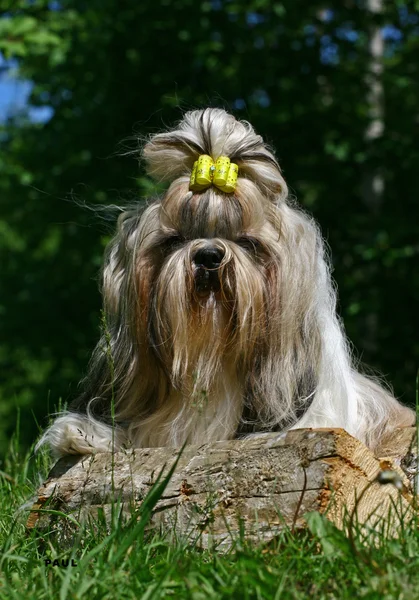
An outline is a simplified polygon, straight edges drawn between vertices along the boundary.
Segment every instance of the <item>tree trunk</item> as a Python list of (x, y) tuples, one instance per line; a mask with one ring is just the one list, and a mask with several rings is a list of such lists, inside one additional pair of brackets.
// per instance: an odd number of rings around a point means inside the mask
[[(382, 81), (383, 69), (384, 41), (381, 24), (374, 23), (369, 29), (369, 50), (370, 58), (365, 79), (367, 90), (367, 99), (369, 122), (365, 132), (365, 139), (367, 143), (367, 150), (383, 136), (384, 132), (384, 90)], [(384, 181), (381, 170), (376, 167), (371, 167), (365, 175), (363, 185), (363, 195), (365, 203), (374, 214), (378, 214), (381, 206), (384, 189)], [(373, 16), (380, 15), (383, 9), (382, 0), (367, 0), (367, 11)]]
[[(369, 121), (365, 131), (365, 144), (367, 156), (366, 170), (363, 175), (361, 189), (363, 200), (374, 218), (378, 217), (380, 213), (385, 189), (385, 183), (381, 166), (377, 162), (377, 147), (383, 137), (385, 128), (384, 119), (384, 89), (382, 79), (383, 69), (384, 41), (381, 24), (374, 22), (369, 28), (369, 60), (365, 77), (367, 106)], [(373, 353), (377, 353), (378, 316), (376, 311), (371, 310), (366, 316), (366, 328), (363, 345), (366, 350)], [(378, 17), (383, 11), (382, 0), (367, 0), (366, 7), (369, 19)], [(376, 272), (378, 266), (372, 262), (369, 266), (369, 277), (372, 279)]]

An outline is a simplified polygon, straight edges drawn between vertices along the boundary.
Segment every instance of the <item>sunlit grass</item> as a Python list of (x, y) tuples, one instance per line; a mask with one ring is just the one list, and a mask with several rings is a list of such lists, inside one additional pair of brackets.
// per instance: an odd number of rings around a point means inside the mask
[(401, 528), (397, 539), (386, 536), (384, 527), (379, 535), (372, 533), (370, 542), (355, 522), (351, 541), (320, 515), (309, 519), (310, 530), (293, 533), (286, 529), (272, 542), (254, 547), (243, 536), (239, 536), (228, 553), (200, 550), (193, 543), (171, 542), (161, 531), (148, 531), (146, 527), (153, 508), (164, 490), (167, 480), (162, 477), (152, 489), (140, 509), (131, 520), (120, 520), (117, 510), (111, 522), (99, 518), (94, 527), (82, 523), (74, 542), (70, 547), (62, 547), (46, 532), (27, 532), (25, 525), (38, 486), (46, 477), (52, 463), (45, 449), (35, 456), (32, 451), (25, 455), (19, 455), (17, 437), (12, 442), (1, 472), (0, 505), (0, 565), (1, 573), (0, 598), (32, 599), (141, 599), (174, 598), (200, 600), (216, 598), (250, 599), (309, 598), (398, 598), (413, 599), (419, 597), (419, 534), (416, 520)]

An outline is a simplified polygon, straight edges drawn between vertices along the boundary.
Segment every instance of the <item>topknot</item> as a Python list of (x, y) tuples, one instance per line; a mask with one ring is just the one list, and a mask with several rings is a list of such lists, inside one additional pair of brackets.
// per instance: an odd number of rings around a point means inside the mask
[(189, 177), (194, 163), (201, 154), (207, 154), (215, 160), (223, 154), (239, 166), (239, 177), (245, 177), (255, 183), (266, 195), (285, 198), (287, 194), (287, 189), (278, 163), (272, 151), (263, 141), (262, 137), (256, 133), (249, 122), (237, 120), (234, 116), (219, 108), (209, 108), (187, 112), (175, 128), (169, 131), (153, 135), (143, 149), (143, 154), (146, 161), (148, 174), (156, 180), (172, 182), (178, 178), (185, 175)]

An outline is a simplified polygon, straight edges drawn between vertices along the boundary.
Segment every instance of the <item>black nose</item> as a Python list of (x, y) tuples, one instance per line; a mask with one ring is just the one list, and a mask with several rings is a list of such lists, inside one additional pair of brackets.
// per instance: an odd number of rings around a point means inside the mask
[(207, 269), (217, 269), (220, 265), (221, 262), (224, 255), (223, 251), (217, 248), (203, 248), (205, 249), (198, 250), (194, 256), (193, 260), (196, 266), (201, 266)]

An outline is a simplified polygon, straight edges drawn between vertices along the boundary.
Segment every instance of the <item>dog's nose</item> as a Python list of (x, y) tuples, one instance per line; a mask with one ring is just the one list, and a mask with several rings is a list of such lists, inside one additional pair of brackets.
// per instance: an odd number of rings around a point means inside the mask
[(195, 265), (203, 267), (207, 269), (215, 269), (219, 268), (221, 262), (224, 255), (223, 251), (217, 248), (205, 248), (197, 251), (193, 258)]

